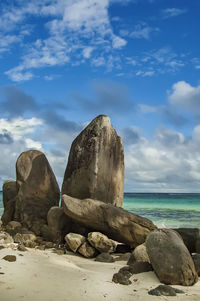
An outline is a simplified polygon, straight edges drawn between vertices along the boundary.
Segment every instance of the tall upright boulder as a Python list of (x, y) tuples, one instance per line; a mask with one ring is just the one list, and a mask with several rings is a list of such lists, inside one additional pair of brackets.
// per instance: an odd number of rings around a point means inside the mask
[(47, 218), (47, 214), (50, 208), (59, 204), (60, 194), (59, 187), (57, 183), (56, 179), (47, 159), (43, 153), (39, 151), (35, 150), (30, 150), (22, 153), (19, 157), (16, 164), (16, 180), (18, 188), (18, 193), (16, 198), (15, 213), (14, 219), (31, 229), (37, 234), (40, 234), (40, 228), (43, 223), (46, 223)]
[(17, 188), (16, 181), (10, 180), (8, 180), (3, 183), (2, 191), (3, 189), (3, 198), (4, 212), (1, 219), (2, 219), (3, 224), (6, 225), (11, 221), (13, 220), (15, 209), (15, 203), (17, 192)]
[(122, 141), (111, 124), (109, 117), (105, 115), (99, 115), (81, 132), (73, 142), (71, 148), (62, 186), (62, 194), (66, 194), (73, 197), (81, 199), (89, 198), (101, 201), (115, 205), (119, 207), (122, 205), (123, 200), (124, 178), (124, 155)]

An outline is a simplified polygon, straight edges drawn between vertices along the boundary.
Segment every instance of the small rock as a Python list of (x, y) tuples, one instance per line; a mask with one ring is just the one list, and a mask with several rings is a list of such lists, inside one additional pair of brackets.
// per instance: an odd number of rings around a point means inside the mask
[(135, 262), (135, 263), (129, 266), (129, 269), (132, 274), (137, 274), (145, 272), (153, 271), (152, 265), (148, 262)]
[(119, 273), (121, 273), (125, 275), (129, 278), (133, 275), (132, 274), (129, 269), (129, 266), (124, 266), (126, 267), (122, 267), (118, 272)]
[(65, 250), (61, 249), (58, 249), (54, 252), (58, 255), (64, 255), (65, 254)]
[(24, 245), (26, 241), (30, 241), (35, 242), (37, 239), (36, 235), (33, 233), (24, 233), (26, 234), (17, 233), (14, 237), (14, 242), (19, 243), (24, 243)]
[(83, 256), (87, 258), (92, 258), (96, 256), (98, 252), (97, 251), (94, 247), (91, 246), (88, 242), (84, 242), (80, 247), (78, 250), (79, 253)]
[(27, 250), (23, 244), (19, 244), (17, 248), (19, 251), (27, 251)]
[(114, 258), (108, 253), (102, 253), (98, 255), (95, 259), (95, 261), (101, 262), (105, 262), (110, 263), (115, 262)]
[(114, 252), (114, 251), (116, 247), (115, 243), (105, 235), (99, 232), (91, 232), (89, 233), (88, 234), (88, 240), (91, 245), (100, 252), (103, 253), (110, 253)]
[(45, 248), (49, 249), (47, 248), (53, 248), (54, 247), (54, 243), (52, 242), (44, 242)]
[(45, 250), (45, 245), (40, 245), (36, 247), (38, 250)]
[(149, 291), (148, 292), (149, 295), (160, 296), (176, 296), (176, 293), (184, 293), (183, 291), (176, 289), (172, 288), (171, 286), (165, 285), (159, 285), (159, 286), (154, 289), (153, 289)]
[(116, 283), (118, 283), (124, 285), (130, 285), (131, 283), (132, 282), (128, 279), (131, 278), (124, 273), (117, 272), (119, 273), (115, 273), (113, 276), (112, 281)]
[(76, 252), (81, 245), (86, 241), (86, 238), (83, 236), (79, 234), (73, 233), (69, 233), (65, 236), (65, 240), (69, 247), (73, 252)]
[(28, 240), (24, 242), (24, 246), (28, 248), (35, 248), (37, 244), (35, 241)]
[(14, 255), (7, 255), (2, 258), (3, 259), (9, 262), (15, 262), (16, 260), (16, 256)]
[(0, 231), (0, 244), (6, 244), (13, 243), (13, 238), (6, 232), (2, 231), (1, 233)]

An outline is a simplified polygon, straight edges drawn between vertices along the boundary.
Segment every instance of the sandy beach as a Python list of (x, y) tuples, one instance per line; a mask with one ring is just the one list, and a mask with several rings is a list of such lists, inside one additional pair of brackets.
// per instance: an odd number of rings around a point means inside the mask
[[(183, 290), (185, 294), (179, 294), (175, 297), (158, 297), (148, 295), (148, 290), (154, 288), (160, 283), (154, 272), (150, 272), (133, 275), (130, 279), (133, 283), (128, 286), (112, 283), (112, 275), (117, 272), (120, 268), (126, 265), (126, 261), (117, 261), (114, 263), (100, 263), (90, 259), (86, 259), (79, 256), (74, 255), (70, 252), (64, 255), (56, 255), (51, 249), (43, 251), (29, 248), (27, 252), (22, 252), (9, 248), (0, 249), (0, 301), (22, 300), (29, 301), (56, 301), (101, 300), (118, 300), (129, 301), (136, 300), (140, 301), (153, 300), (169, 300), (172, 298), (176, 301), (181, 300), (196, 301), (200, 301), (200, 281), (192, 287), (173, 286)], [(1, 259), (6, 255), (15, 255), (17, 259), (15, 262), (9, 262)]]

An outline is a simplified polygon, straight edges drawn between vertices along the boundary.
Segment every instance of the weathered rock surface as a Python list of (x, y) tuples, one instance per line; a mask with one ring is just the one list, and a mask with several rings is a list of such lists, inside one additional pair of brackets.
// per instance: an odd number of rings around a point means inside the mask
[(2, 245), (7, 244), (13, 243), (13, 238), (6, 232), (2, 231), (1, 233), (0, 231), (0, 244), (4, 244)]
[(151, 271), (153, 270), (152, 265), (148, 262), (144, 262), (138, 261), (140, 262), (136, 262), (129, 266), (129, 271), (133, 274), (137, 274)]
[(110, 255), (110, 253), (102, 253), (98, 255), (95, 259), (95, 261), (102, 262), (110, 263), (115, 262), (115, 258), (114, 260), (113, 256)]
[(30, 150), (22, 153), (19, 157), (16, 164), (16, 172), (18, 192), (16, 199), (16, 203), (15, 210), (14, 219), (20, 222), (39, 235), (41, 226), (47, 222), (47, 214), (49, 210), (52, 206), (58, 205), (60, 194), (59, 188), (56, 179), (50, 166), (45, 156), (42, 152), (34, 150)]
[(14, 221), (10, 221), (6, 226), (6, 230), (9, 234), (13, 236), (17, 233), (21, 231), (22, 226), (21, 223)]
[(104, 115), (100, 115), (93, 120), (77, 137), (72, 144), (62, 186), (62, 194), (66, 194), (79, 199), (91, 198), (96, 200), (100, 200), (106, 203), (110, 203), (117, 206), (121, 206), (123, 201), (124, 177), (124, 153), (121, 139), (117, 134), (110, 122), (110, 118)]
[(62, 195), (62, 204), (64, 211), (66, 215), (74, 220), (79, 223), (94, 230), (99, 231), (116, 241), (122, 242), (131, 246), (134, 247), (143, 243), (148, 235), (152, 230), (156, 229), (156, 227), (151, 221), (147, 219), (133, 214), (123, 209), (100, 201), (89, 199), (82, 200), (76, 199), (66, 195)]
[(1, 219), (2, 219), (3, 224), (6, 225), (11, 221), (13, 220), (15, 209), (15, 204), (17, 192), (17, 188), (16, 181), (10, 180), (6, 180), (8, 181), (5, 181), (2, 188), (3, 190), (3, 198), (4, 212)]
[(113, 276), (112, 281), (116, 283), (118, 283), (124, 285), (130, 285), (132, 283), (129, 279), (131, 276), (132, 275), (128, 272), (117, 272), (119, 273), (115, 273)]
[(196, 271), (199, 277), (200, 275), (200, 254), (194, 254), (193, 256), (192, 254), (192, 259), (193, 259)]
[(194, 253), (197, 252), (196, 247), (196, 243), (199, 238), (200, 240), (200, 229), (196, 228), (175, 228), (177, 229), (172, 229), (174, 230), (180, 234), (184, 242), (190, 253)]
[(35, 242), (37, 238), (34, 233), (25, 234), (17, 233), (14, 237), (14, 242), (17, 243), (24, 244), (28, 241), (30, 241)]
[(101, 253), (106, 252), (110, 253), (114, 252), (115, 248), (115, 243), (111, 240), (105, 235), (99, 232), (91, 232), (89, 233), (88, 234), (88, 239), (89, 243)]
[(149, 291), (148, 292), (149, 295), (160, 296), (176, 296), (176, 292), (177, 293), (183, 294), (184, 292), (180, 290), (167, 285), (160, 285), (156, 287), (156, 288)]
[(156, 230), (149, 234), (147, 238), (146, 243), (147, 252), (149, 256), (151, 264), (160, 281), (165, 284), (185, 285), (186, 286), (192, 285), (198, 281), (198, 277), (195, 269), (193, 261), (189, 252), (180, 236), (174, 231), (169, 229), (159, 229), (161, 230)]
[(90, 245), (86, 240), (80, 247), (79, 246), (78, 253), (79, 253), (83, 256), (87, 258), (91, 258), (95, 257), (98, 253), (96, 249)]
[(65, 240), (68, 246), (73, 252), (77, 252), (77, 251), (82, 244), (86, 241), (86, 238), (83, 236), (79, 234), (75, 233), (69, 233), (65, 236)]
[(129, 265), (134, 263), (137, 262), (149, 262), (150, 264), (150, 260), (149, 257), (147, 253), (145, 244), (140, 244), (142, 245), (137, 246), (134, 250), (129, 259), (127, 264)]
[(47, 217), (48, 228), (50, 236), (52, 241), (58, 244), (62, 242), (64, 238), (65, 235), (70, 232), (71, 226), (71, 219), (68, 218), (64, 213), (64, 212), (63, 208), (61, 208), (54, 206), (49, 211)]
[(15, 262), (16, 260), (16, 256), (14, 255), (7, 255), (2, 258), (3, 259), (9, 262)]

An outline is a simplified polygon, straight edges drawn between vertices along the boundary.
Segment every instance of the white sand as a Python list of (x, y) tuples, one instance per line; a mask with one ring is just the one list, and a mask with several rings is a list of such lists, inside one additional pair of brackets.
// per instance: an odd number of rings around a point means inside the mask
[[(62, 255), (52, 254), (52, 250), (42, 251), (30, 249), (26, 252), (21, 252), (7, 248), (0, 250), (0, 271), (6, 274), (0, 274), (0, 301), (16, 301), (20, 300), (29, 301), (94, 301), (105, 300), (112, 301), (117, 301), (121, 300), (126, 301), (141, 301), (172, 300), (176, 301), (180, 300), (195, 301), (200, 301), (200, 281), (195, 285), (191, 287), (187, 287), (175, 286), (181, 289), (187, 294), (171, 297), (158, 297), (148, 295), (148, 290), (155, 287), (160, 284), (155, 274), (151, 272), (134, 275), (130, 278), (132, 284), (128, 286), (112, 283), (112, 275), (119, 270), (122, 266), (126, 265), (126, 261), (121, 261), (113, 263), (101, 263), (70, 254)], [(17, 259), (16, 262), (8, 262), (2, 259), (6, 255), (16, 255)], [(23, 253), (23, 256), (18, 255)]]

